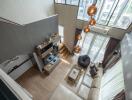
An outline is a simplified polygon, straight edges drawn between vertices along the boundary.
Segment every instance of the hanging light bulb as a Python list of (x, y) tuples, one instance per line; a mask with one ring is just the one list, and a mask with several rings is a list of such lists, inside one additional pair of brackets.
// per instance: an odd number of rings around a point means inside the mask
[(77, 35), (76, 36), (76, 40), (81, 40), (82, 38), (83, 37), (79, 34)]
[[(92, 25), (91, 26), (96, 24), (96, 22), (94, 18), (92, 18), (92, 16), (94, 16), (95, 15), (97, 11), (97, 7), (96, 6), (97, 0), (93, 0), (93, 4), (87, 9), (87, 13), (90, 17), (91, 16), (91, 18), (89, 22), (88, 21), (88, 25)], [(84, 29), (85, 34), (86, 33), (90, 32), (90, 30), (89, 26), (86, 26)]]
[(89, 26), (86, 26), (84, 29), (85, 34), (86, 33), (90, 32), (90, 30)]
[(90, 17), (91, 16), (95, 15), (95, 14), (97, 11), (97, 6), (96, 8), (95, 4), (93, 4), (88, 8), (87, 13)]
[(81, 49), (79, 45), (78, 45), (74, 47), (74, 51), (75, 53), (79, 53), (81, 50)]
[(89, 25), (93, 25), (92, 26), (96, 24), (96, 20), (95, 19), (91, 17), (90, 22), (89, 20)]

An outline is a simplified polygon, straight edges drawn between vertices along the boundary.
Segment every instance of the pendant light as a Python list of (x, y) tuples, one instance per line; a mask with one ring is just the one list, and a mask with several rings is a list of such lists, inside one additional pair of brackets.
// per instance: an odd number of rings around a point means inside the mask
[(87, 13), (89, 16), (94, 16), (96, 14), (97, 10), (97, 8), (95, 4), (93, 4), (88, 8)]
[(79, 53), (81, 50), (81, 49), (79, 45), (78, 45), (74, 47), (74, 51), (75, 53)]
[[(92, 5), (89, 7), (88, 6), (87, 13), (89, 17), (90, 15), (90, 20), (89, 20), (87, 25), (84, 27), (83, 31), (86, 33), (90, 32), (90, 24), (92, 26), (96, 24), (96, 22), (94, 18), (92, 17), (96, 14), (97, 10), (97, 7), (96, 6), (97, 0), (94, 0)], [(74, 51), (75, 53), (79, 53), (81, 51), (81, 47), (78, 45), (74, 47)], [(80, 40), (80, 37), (77, 37), (78, 40)], [(86, 37), (85, 36), (85, 38), (86, 38)]]
[(86, 33), (90, 32), (90, 29), (88, 24), (84, 29), (85, 34)]
[(87, 12), (88, 16), (90, 16), (90, 21), (89, 19), (88, 24), (84, 29), (85, 34), (86, 33), (90, 32), (90, 27), (89, 29), (90, 25), (89, 27), (90, 24), (92, 26), (96, 24), (96, 20), (92, 17), (96, 14), (97, 10), (97, 7), (96, 6), (97, 0), (94, 0), (92, 5), (88, 7)]
[(95, 19), (91, 17), (90, 22), (89, 20), (89, 25), (93, 26), (94, 25), (96, 24), (96, 20)]
[(75, 39), (76, 37), (76, 40), (81, 40), (82, 38), (81, 34), (77, 34), (79, 35), (76, 35)]

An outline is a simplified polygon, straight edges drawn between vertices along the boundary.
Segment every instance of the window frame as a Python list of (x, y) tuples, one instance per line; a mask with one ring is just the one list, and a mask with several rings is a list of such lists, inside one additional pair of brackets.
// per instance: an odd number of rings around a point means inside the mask
[(70, 4), (66, 4), (68, 3), (66, 1), (68, 0), (65, 0), (65, 4), (68, 5), (75, 6), (79, 7), (80, 1), (81, 0), (78, 0), (78, 4), (77, 5), (71, 4), (72, 0), (70, 0)]
[[(67, 5), (79, 7), (80, 1), (81, 0), (78, 0), (78, 5), (71, 4), (67, 4), (66, 1), (68, 0), (65, 0), (65, 3), (59, 3), (55, 2), (55, 0), (54, 1), (54, 4), (58, 4)], [(72, 1), (73, 0), (71, 0), (71, 1)]]
[[(120, 1), (121, 0), (118, 0), (116, 5), (113, 10), (114, 11), (110, 11), (109, 15), (110, 13), (110, 16), (108, 16), (108, 22), (106, 19), (107, 23), (108, 24), (104, 24), (96, 23), (99, 25), (107, 27), (115, 28), (120, 29), (124, 29), (124, 30), (130, 27), (131, 24), (129, 24), (127, 28), (117, 27), (119, 26), (113, 25), (109, 25), (111, 19), (116, 9), (117, 8)], [(124, 10), (127, 6), (130, 0), (126, 0), (125, 2), (126, 2), (122, 8), (120, 9), (122, 9), (118, 14), (117, 16), (119, 17), (117, 17), (113, 23), (115, 24), (119, 21), (117, 20), (116, 19), (119, 18), (120, 18), (124, 11)], [(78, 18), (80, 17), (78, 17), (79, 13), (79, 9), (78, 7), (78, 11), (76, 19), (82, 21), (87, 22), (86, 18), (84, 18), (84, 13), (83, 16), (83, 17)], [(105, 0), (103, 0), (102, 6), (101, 6), (99, 10), (99, 14), (97, 18), (98, 21), (100, 14), (100, 13), (103, 8), (103, 6), (105, 2)], [(112, 9), (114, 5), (113, 3), (111, 10), (112, 10)], [(80, 2), (78, 6), (80, 7)], [(85, 8), (86, 10), (86, 5)], [(83, 1), (85, 0), (81, 0)], [(81, 18), (83, 19), (80, 19)]]
[[(121, 16), (124, 12), (125, 9), (129, 3), (132, 3), (132, 0), (127, 0), (125, 5), (122, 11), (120, 16), (118, 17), (121, 18)], [(120, 29), (124, 29), (125, 30), (129, 28), (132, 23), (132, 19), (131, 22), (127, 27), (127, 28), (118, 27), (117, 25), (113, 26), (112, 27)], [(117, 22), (119, 21), (118, 19)]]
[(66, 0), (65, 1), (65, 3), (59, 3), (55, 1), (57, 0), (54, 0), (54, 4), (60, 4), (65, 5), (66, 4)]
[[(113, 15), (113, 12), (114, 12), (119, 2), (119, 0), (117, 0), (117, 3), (116, 3), (116, 0), (113, 1), (113, 4), (112, 4), (109, 12), (105, 20), (104, 24), (101, 24), (102, 25), (108, 26), (109, 23), (112, 17), (111, 17)], [(103, 0), (104, 1), (102, 5), (104, 5), (106, 1), (106, 0)], [(97, 22), (101, 15), (100, 14), (97, 20)], [(101, 8), (102, 11), (103, 7)], [(116, 3), (116, 4), (115, 3)]]
[[(120, 14), (116, 15), (119, 17), (116, 18), (114, 23), (114, 24), (118, 22), (118, 20), (116, 20), (116, 19), (120, 18), (123, 12), (126, 7), (128, 2), (130, 1), (128, 0), (126, 0), (126, 5), (125, 3), (124, 7), (122, 7), (123, 10), (118, 13)], [(118, 3), (116, 7), (115, 6), (115, 11), (118, 6)], [(108, 22), (108, 26), (111, 26), (113, 25), (109, 25), (109, 24)], [(115, 13), (113, 12), (114, 13), (110, 16), (113, 17), (111, 16)], [(109, 21), (110, 21), (110, 20), (109, 19)]]
[[(101, 37), (99, 36), (104, 37), (104, 40), (101, 40), (102, 43), (101, 44), (99, 47), (99, 48), (93, 58), (93, 62), (95, 62), (99, 54), (105, 43), (106, 41), (108, 43), (110, 37), (108, 37), (104, 35), (95, 33), (96, 32), (92, 32), (90, 33), (94, 34), (92, 41), (89, 48), (87, 52), (87, 55), (89, 55), (93, 47), (95, 46), (94, 43), (97, 43), (95, 42), (99, 40), (100, 41), (98, 38), (98, 36)], [(108, 38), (108, 42), (107, 40)], [(107, 45), (107, 44), (106, 43), (106, 45)], [(103, 56), (104, 58), (104, 55)]]

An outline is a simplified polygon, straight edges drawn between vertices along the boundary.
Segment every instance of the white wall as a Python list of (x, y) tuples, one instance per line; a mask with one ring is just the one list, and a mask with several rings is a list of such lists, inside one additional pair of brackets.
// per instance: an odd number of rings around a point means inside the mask
[(10, 20), (20, 24), (25, 24), (33, 22), (38, 20), (43, 19), (46, 17), (50, 16), (54, 14), (54, 0), (0, 0), (0, 17), (2, 17)]
[(66, 46), (67, 46), (70, 51), (74, 50), (73, 49), (75, 35), (76, 21), (76, 17), (78, 10), (77, 8), (79, 7), (67, 5), (57, 4), (55, 4), (55, 11), (59, 16), (59, 24), (63, 26), (64, 26), (64, 42)]

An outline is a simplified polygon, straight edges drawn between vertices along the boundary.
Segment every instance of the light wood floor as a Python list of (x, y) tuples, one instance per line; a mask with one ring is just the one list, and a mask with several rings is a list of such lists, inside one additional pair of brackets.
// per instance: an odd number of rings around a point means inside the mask
[(37, 69), (36, 67), (33, 67), (30, 69), (19, 78), (16, 80), (20, 85), (26, 89), (32, 94), (33, 98), (33, 100), (48, 100), (49, 98), (52, 94), (59, 84), (62, 84), (76, 93), (78, 90), (81, 83), (82, 77), (81, 75), (81, 77), (77, 85), (78, 86), (70, 86), (65, 80), (66, 75), (67, 75), (71, 68), (71, 64), (76, 64), (77, 58), (79, 57), (75, 56), (73, 57), (69, 57), (66, 59), (62, 59), (62, 60), (49, 76), (44, 75), (46, 74), (41, 74)]

